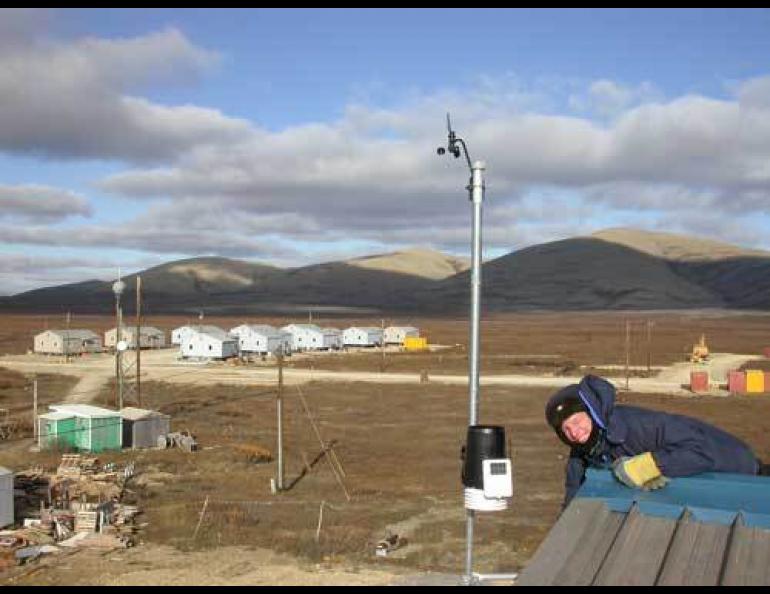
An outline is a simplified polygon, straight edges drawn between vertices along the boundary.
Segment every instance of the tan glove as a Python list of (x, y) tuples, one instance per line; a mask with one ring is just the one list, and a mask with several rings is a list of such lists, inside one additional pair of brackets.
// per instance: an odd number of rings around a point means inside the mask
[(660, 489), (665, 487), (670, 481), (670, 479), (663, 475), (661, 475), (658, 477), (650, 480), (646, 482), (642, 485), (641, 489), (645, 491), (650, 491)]
[(612, 466), (612, 470), (617, 479), (627, 486), (634, 488), (642, 488), (648, 482), (663, 476), (650, 451), (631, 457), (622, 457), (615, 461)]

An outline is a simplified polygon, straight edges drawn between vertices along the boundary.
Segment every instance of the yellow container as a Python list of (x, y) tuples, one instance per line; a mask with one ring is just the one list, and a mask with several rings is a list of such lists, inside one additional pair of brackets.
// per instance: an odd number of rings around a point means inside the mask
[(406, 351), (417, 351), (426, 350), (428, 347), (427, 338), (423, 337), (418, 337), (406, 336), (403, 345)]
[(764, 372), (760, 370), (746, 370), (746, 388), (748, 393), (763, 393), (765, 390), (764, 379)]

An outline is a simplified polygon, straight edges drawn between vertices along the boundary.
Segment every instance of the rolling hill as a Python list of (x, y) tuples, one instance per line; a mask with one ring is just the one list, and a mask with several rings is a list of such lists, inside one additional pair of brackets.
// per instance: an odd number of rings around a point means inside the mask
[[(483, 308), (488, 311), (565, 310), (626, 310), (722, 308), (770, 310), (770, 252), (746, 249), (701, 238), (628, 229), (610, 229), (585, 237), (577, 237), (528, 247), (483, 263)], [(424, 248), (292, 268), (283, 268), (238, 260), (209, 257), (174, 261), (142, 272), (147, 313), (186, 313), (204, 310), (213, 313), (291, 313), (313, 308), (344, 312), (408, 311), (413, 313), (465, 315), (469, 297), (469, 261)], [(90, 281), (31, 291), (0, 300), (0, 309), (7, 311), (48, 311), (109, 312), (114, 306), (110, 282)], [(135, 275), (125, 277), (131, 294)], [(132, 311), (134, 299), (126, 298), (126, 312)]]

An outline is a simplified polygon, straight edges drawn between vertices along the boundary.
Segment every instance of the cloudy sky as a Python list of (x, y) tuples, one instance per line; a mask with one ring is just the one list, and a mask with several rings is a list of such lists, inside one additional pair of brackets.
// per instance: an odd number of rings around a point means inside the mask
[(620, 226), (693, 234), (770, 250), (770, 10), (737, 11), (417, 10), (320, 10), (0, 9), (0, 295), (48, 285), (114, 276), (117, 266), (128, 272), (173, 259), (201, 255), (220, 255), (284, 265), (298, 265), (423, 245), (461, 255), (469, 251), (469, 207), (464, 190), (468, 172), (461, 161), (436, 156), (435, 148), (446, 141), (445, 112), (451, 112), (457, 132), (467, 140), (473, 157), (488, 162), (484, 231), (487, 258), (529, 245)]

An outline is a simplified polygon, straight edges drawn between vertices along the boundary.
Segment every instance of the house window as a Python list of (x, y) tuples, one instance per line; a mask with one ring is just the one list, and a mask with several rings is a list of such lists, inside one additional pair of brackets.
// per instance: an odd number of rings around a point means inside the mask
[(212, 345), (208, 345), (208, 350), (211, 351), (212, 349)]
[(191, 343), (189, 346), (189, 350), (193, 350), (193, 346)]

